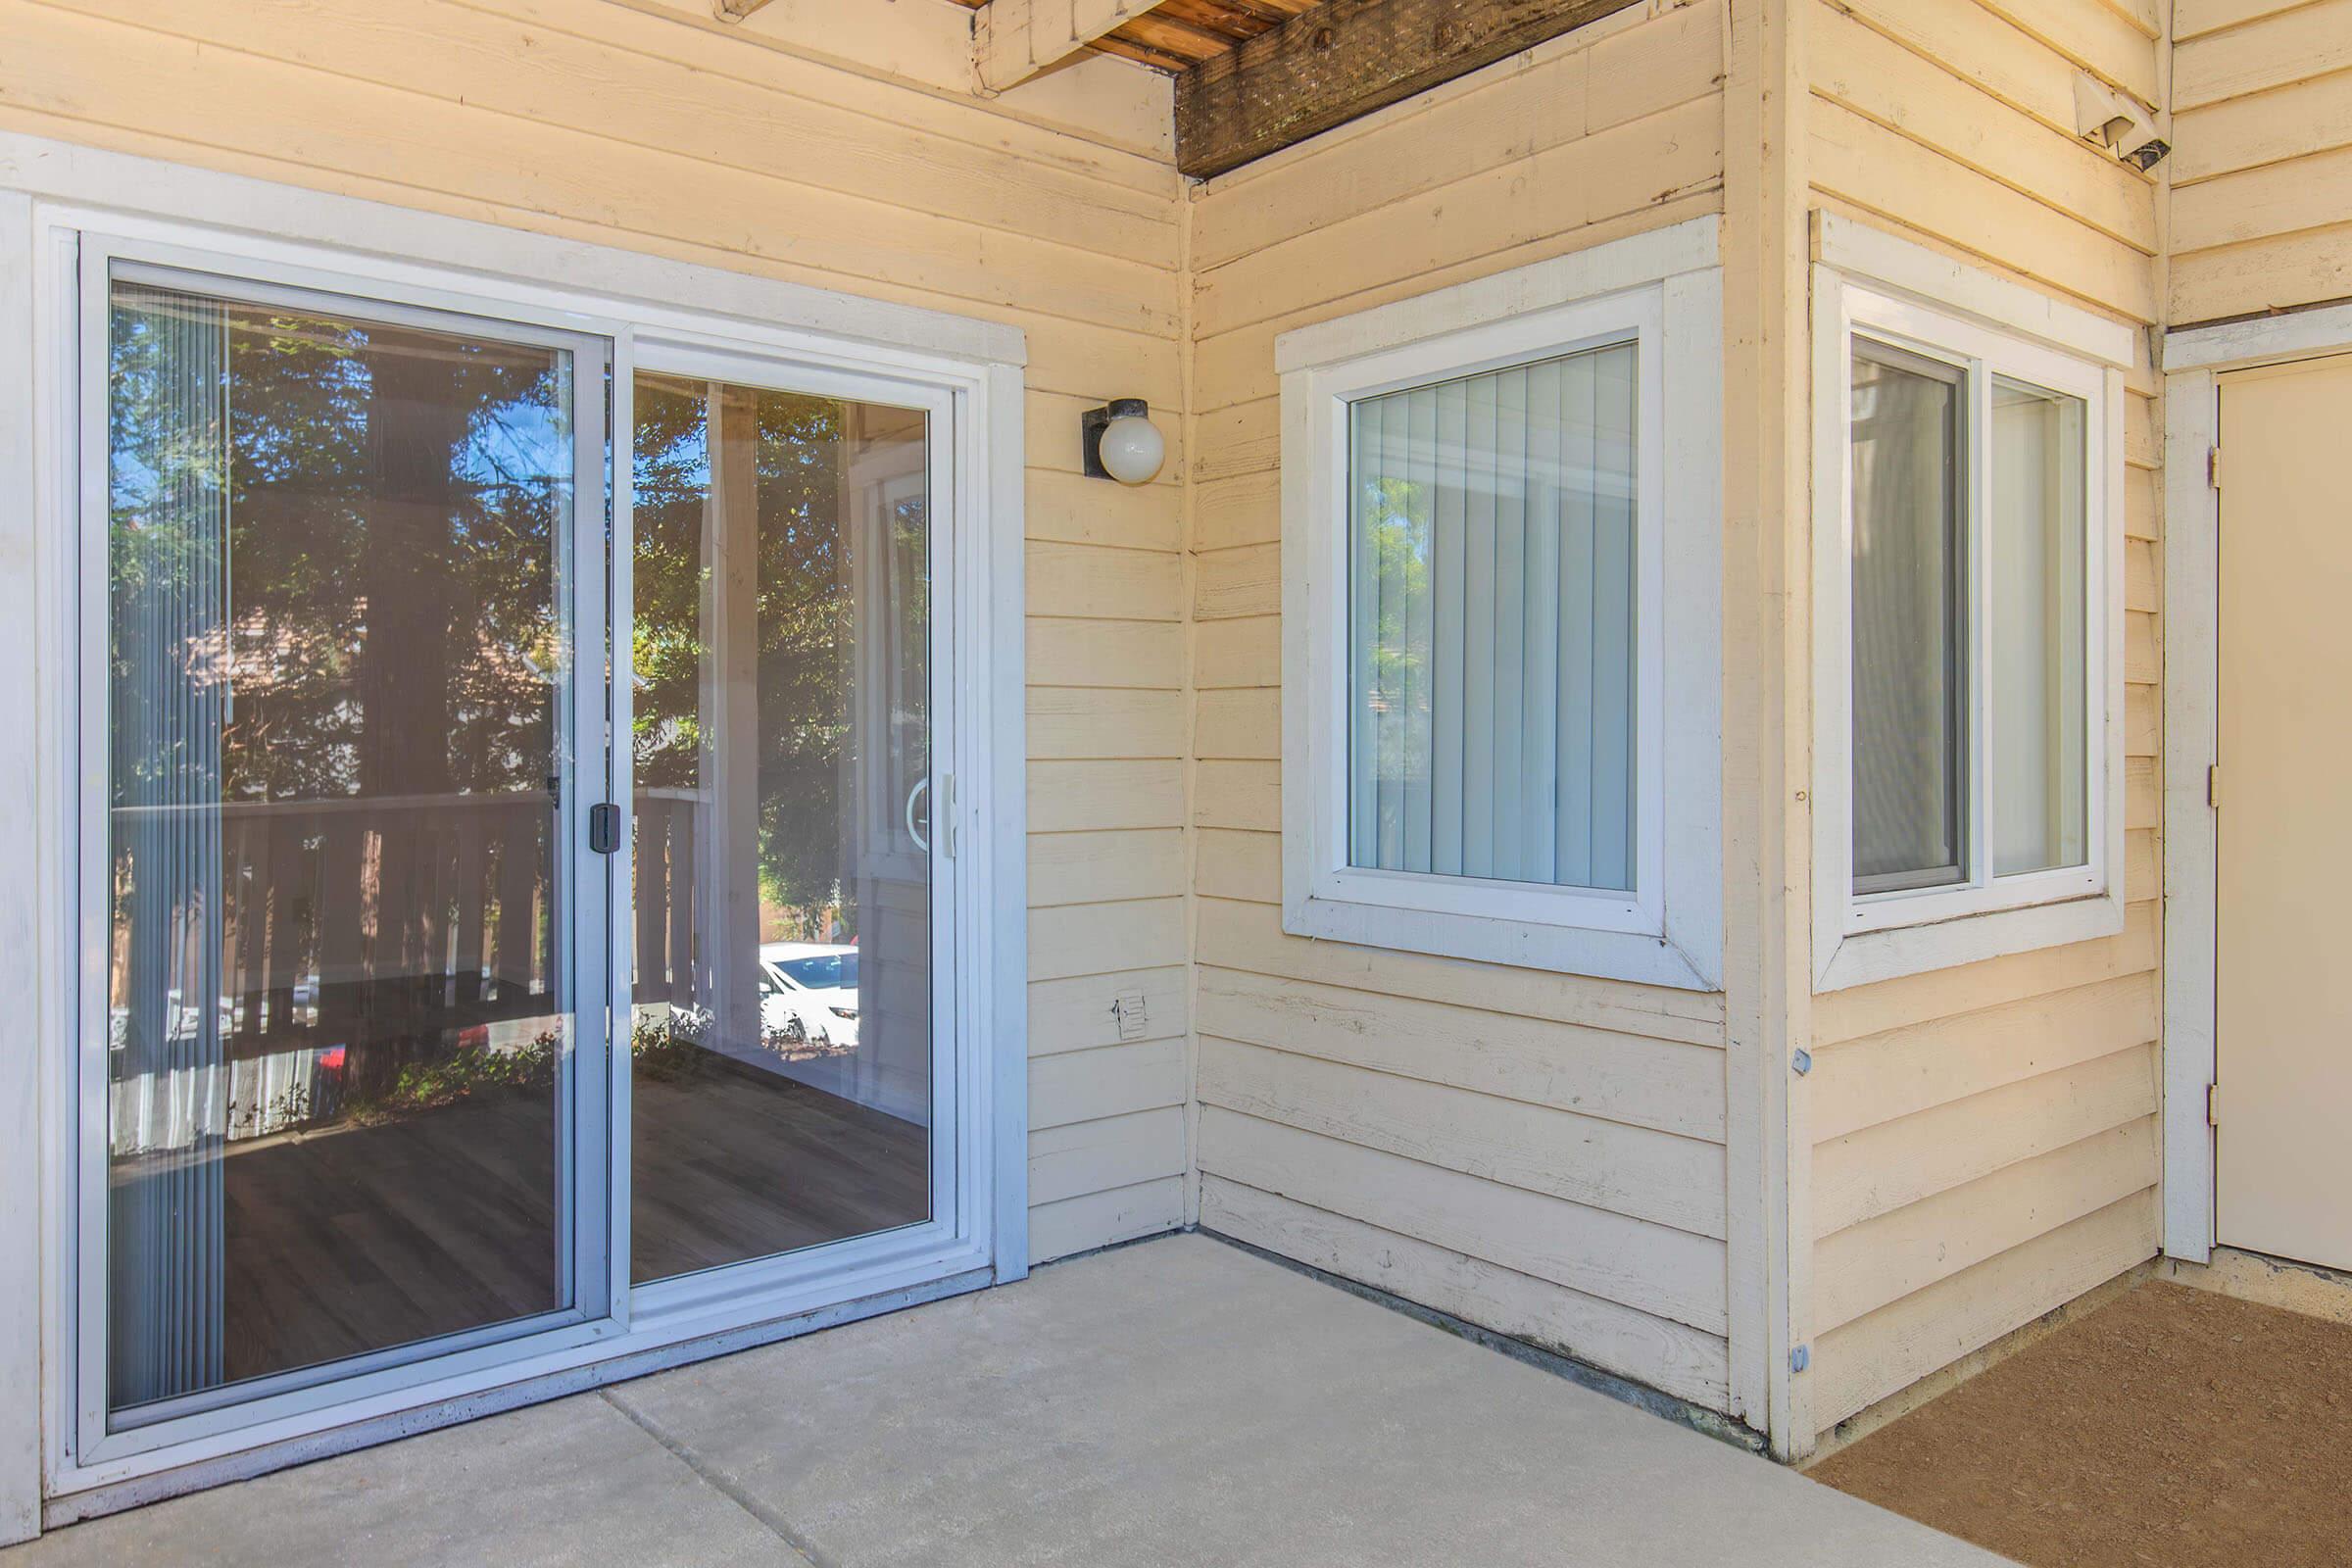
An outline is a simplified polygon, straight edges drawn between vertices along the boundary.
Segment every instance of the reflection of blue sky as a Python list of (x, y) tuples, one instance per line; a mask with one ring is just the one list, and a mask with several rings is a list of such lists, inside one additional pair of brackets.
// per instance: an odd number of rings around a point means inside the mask
[(152, 510), (158, 499), (159, 481), (154, 469), (133, 449), (116, 442), (111, 453), (110, 481), (110, 506), (119, 513), (140, 514)]
[[(451, 457), (451, 476), (465, 487), (479, 491), (521, 490), (540, 495), (570, 484), (573, 476), (570, 354), (550, 350), (557, 373), (520, 396), (484, 404), (469, 420), (464, 440)], [(226, 454), (203, 448), (189, 431), (174, 452), (163, 449), (171, 433), (147, 426), (124, 432), (128, 438), (112, 442), (108, 496), (113, 510), (135, 516), (155, 514), (172, 503), (171, 486), (183, 481), (159, 470), (163, 465), (220, 483)], [(332, 322), (328, 328), (347, 334), (349, 374), (343, 376), (345, 424), (358, 435), (375, 399), (364, 357), (372, 346), (364, 323)], [(271, 411), (242, 396), (233, 368), (222, 375), (230, 418), (244, 440), (269, 428)], [(480, 362), (487, 367), (497, 355), (521, 368), (533, 368), (525, 350), (498, 344)], [(240, 326), (238, 336), (269, 341), (280, 334), (270, 327)], [(452, 336), (444, 340), (454, 348), (476, 341)], [(464, 396), (454, 365), (451, 393)], [(157, 369), (167, 376), (179, 367), (164, 365)]]
[[(179, 486), (225, 483), (225, 455), (217, 445), (222, 434), (201, 411), (218, 394), (237, 431), (237, 449), (248, 456), (285, 456), (268, 406), (253, 404), (236, 364), (249, 353), (322, 352), (332, 361), (311, 385), (325, 394), (349, 440), (363, 440), (369, 417), (384, 418), (387, 409), (372, 409), (371, 355), (419, 355), (447, 362), (448, 400), (480, 401), (484, 370), (528, 376), (515, 396), (476, 405), (448, 473), (466, 490), (519, 489), (545, 495), (574, 478), (571, 356), (559, 348), (537, 348), (451, 331), (418, 331), (326, 315), (309, 315), (150, 289), (118, 289), (112, 333), (117, 374), (131, 373), (165, 409), (177, 408), (182, 420), (137, 420), (112, 444), (107, 499), (120, 514), (152, 514), (170, 507)], [(236, 345), (225, 366), (216, 354), (173, 355), (171, 343), (197, 325), (191, 344), (226, 323)]]
[[(710, 483), (710, 467), (702, 425), (698, 422), (658, 452), (638, 447), (634, 455), (634, 472), (641, 483), (657, 472), (664, 472), (664, 477), (707, 492)], [(641, 438), (645, 432), (641, 428), (638, 433)]]
[(519, 484), (537, 486), (568, 482), (572, 471), (570, 422), (565, 414), (570, 382), (567, 363), (544, 401), (510, 400), (490, 406), (471, 425), (466, 441), (454, 458), (454, 473), (463, 480), (483, 487)]

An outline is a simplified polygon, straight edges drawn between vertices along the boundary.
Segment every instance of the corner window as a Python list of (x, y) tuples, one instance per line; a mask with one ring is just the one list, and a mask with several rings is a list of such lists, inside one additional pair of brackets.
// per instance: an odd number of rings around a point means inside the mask
[(1718, 831), (1720, 321), (1710, 221), (1634, 244), (1695, 264), (1628, 288), (1602, 248), (1564, 260), (1617, 280), (1606, 291), (1575, 292), (1575, 266), (1547, 265), (1289, 334), (1278, 348), (1285, 369), (1285, 906), (1290, 929), (1314, 936), (1677, 985), (1711, 984), (1719, 900)]
[(1824, 338), (1816, 368), (1823, 456), (1816, 476), (1819, 550), (1816, 856), (1823, 910), (1816, 968), (1834, 984), (1841, 947), (1865, 939), (1844, 964), (1859, 979), (2094, 935), (2121, 920), (2109, 875), (2120, 863), (2120, 690), (2109, 644), (2120, 621), (2114, 508), (2120, 486), (2120, 370), (2000, 324), (1856, 286), (1825, 269), (1818, 283)]

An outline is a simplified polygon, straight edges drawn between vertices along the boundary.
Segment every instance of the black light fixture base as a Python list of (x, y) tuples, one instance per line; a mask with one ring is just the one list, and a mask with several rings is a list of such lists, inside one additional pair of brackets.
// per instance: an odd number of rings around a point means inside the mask
[(1082, 416), (1082, 467), (1086, 477), (1112, 478), (1101, 462), (1101, 443), (1104, 429), (1111, 420), (1123, 417), (1149, 417), (1149, 401), (1139, 398), (1111, 399), (1106, 405), (1086, 411)]

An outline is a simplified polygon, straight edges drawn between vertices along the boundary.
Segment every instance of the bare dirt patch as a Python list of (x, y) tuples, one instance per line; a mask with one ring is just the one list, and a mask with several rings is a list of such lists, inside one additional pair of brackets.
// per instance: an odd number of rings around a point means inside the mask
[(1810, 1469), (1812, 1478), (2038, 1568), (2197, 1568), (2261, 1564), (2268, 1568), (2337, 1568), (2352, 1561), (2352, 1327), (2165, 1283), (2146, 1283)]

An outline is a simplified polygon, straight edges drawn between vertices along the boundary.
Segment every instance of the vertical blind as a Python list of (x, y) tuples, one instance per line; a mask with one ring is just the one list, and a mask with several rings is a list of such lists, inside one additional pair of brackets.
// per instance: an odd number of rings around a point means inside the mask
[(219, 1383), (223, 1359), (223, 1194), (220, 1156), (228, 1124), (221, 1023), (221, 744), (226, 691), (227, 326), (220, 306), (191, 296), (118, 283), (111, 313), (110, 593), (111, 881), (117, 948), (110, 1011), (110, 1381), (117, 1404), (140, 1403)]
[(1360, 867), (1613, 890), (1634, 888), (1637, 799), (1636, 346), (1628, 342), (1363, 399), (1350, 405), (1349, 864)]

